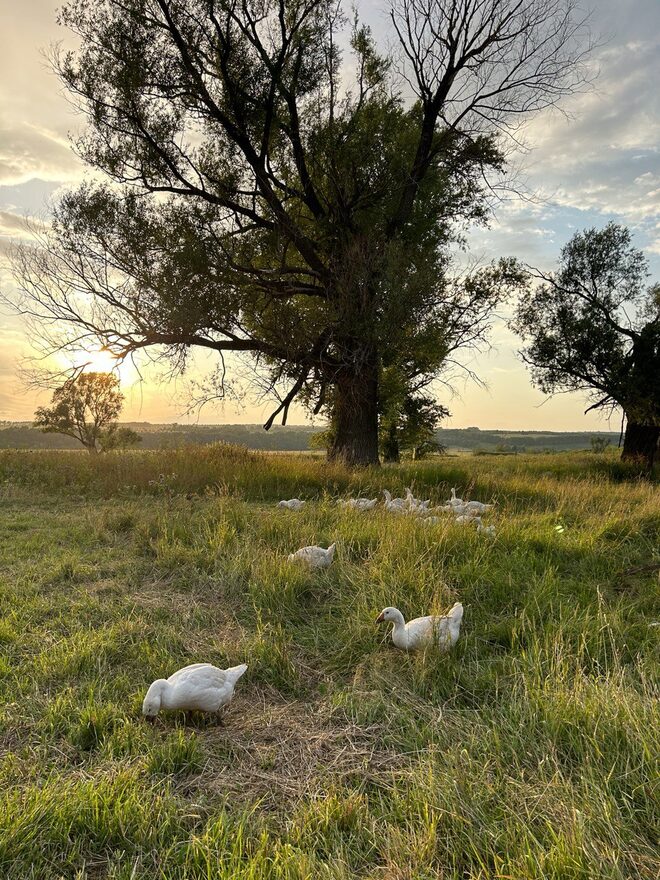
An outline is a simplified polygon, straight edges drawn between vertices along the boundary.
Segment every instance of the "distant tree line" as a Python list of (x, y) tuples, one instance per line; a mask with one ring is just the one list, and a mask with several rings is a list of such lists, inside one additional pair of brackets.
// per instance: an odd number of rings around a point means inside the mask
[[(261, 425), (162, 425), (132, 422), (119, 424), (136, 432), (141, 438), (140, 449), (156, 449), (192, 444), (210, 444), (218, 441), (247, 446), (252, 449), (271, 451), (308, 451), (313, 437), (319, 433), (318, 427), (301, 425), (275, 426), (271, 432), (265, 433)], [(521, 452), (551, 450), (558, 451), (582, 450), (592, 448), (591, 440), (595, 436), (591, 433), (484, 431), (446, 428), (435, 432), (434, 440), (450, 450), (472, 450), (497, 451), (497, 446)], [(72, 438), (55, 434), (46, 434), (26, 423), (0, 423), (0, 448), (33, 449), (81, 449), (80, 443)], [(613, 432), (604, 436), (616, 447), (618, 434)]]

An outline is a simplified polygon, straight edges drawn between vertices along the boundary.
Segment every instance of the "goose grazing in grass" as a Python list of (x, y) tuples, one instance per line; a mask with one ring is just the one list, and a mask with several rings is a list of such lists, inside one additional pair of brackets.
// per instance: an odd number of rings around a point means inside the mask
[(245, 664), (223, 670), (209, 663), (198, 663), (184, 667), (173, 674), (167, 679), (158, 679), (151, 684), (143, 701), (142, 712), (147, 720), (154, 721), (161, 709), (170, 710), (194, 710), (217, 713), (231, 701), (236, 683), (249, 667)]
[(294, 511), (299, 511), (302, 509), (306, 502), (296, 498), (280, 501), (276, 506), (281, 509), (286, 509)]
[(481, 524), (481, 517), (475, 514), (469, 513), (462, 514), (456, 517), (455, 522), (458, 524)]
[(465, 503), (466, 511), (473, 511), (480, 514), (487, 512), (493, 508), (493, 504), (488, 504), (476, 501), (469, 501)]
[(377, 623), (388, 622), (393, 622), (392, 637), (393, 644), (398, 648), (409, 651), (420, 650), (435, 645), (444, 650), (448, 650), (455, 645), (459, 637), (461, 623), (463, 615), (463, 607), (461, 603), (455, 603), (446, 616), (429, 616), (417, 618), (406, 623), (402, 613), (395, 607), (385, 607), (376, 620)]
[(382, 490), (385, 498), (385, 508), (391, 512), (404, 513), (406, 510), (406, 499), (402, 498), (392, 498), (391, 493), (387, 490)]
[(377, 505), (377, 498), (371, 499), (359, 497), (361, 498), (341, 499), (339, 500), (339, 504), (344, 507), (361, 511), (372, 510)]
[(437, 516), (430, 516), (423, 519), (422, 522), (425, 525), (429, 526), (436, 525), (442, 522), (441, 518)]
[(478, 533), (486, 534), (490, 536), (494, 537), (496, 532), (494, 525), (490, 525), (486, 526), (481, 522), (480, 517), (477, 525), (477, 529), (476, 529)]
[(311, 568), (326, 568), (330, 566), (333, 560), (337, 544), (333, 543), (326, 549), (313, 545), (302, 548), (288, 556), (288, 561), (300, 561), (306, 564)]

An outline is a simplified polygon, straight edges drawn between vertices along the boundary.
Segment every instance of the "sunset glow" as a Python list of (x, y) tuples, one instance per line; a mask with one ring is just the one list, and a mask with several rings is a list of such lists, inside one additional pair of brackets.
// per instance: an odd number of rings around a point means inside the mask
[(105, 348), (88, 351), (82, 350), (69, 359), (69, 363), (76, 368), (82, 368), (84, 372), (113, 373), (117, 375), (124, 390), (138, 379), (137, 370), (130, 359), (121, 360)]

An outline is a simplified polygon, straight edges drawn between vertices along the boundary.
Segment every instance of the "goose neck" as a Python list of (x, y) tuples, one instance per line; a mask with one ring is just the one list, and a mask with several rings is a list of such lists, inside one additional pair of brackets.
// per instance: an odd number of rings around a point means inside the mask
[(160, 697), (161, 707), (164, 708), (169, 708), (168, 703), (168, 699), (170, 695), (171, 687), (170, 683), (165, 679), (159, 679), (152, 686), (154, 689), (156, 694)]

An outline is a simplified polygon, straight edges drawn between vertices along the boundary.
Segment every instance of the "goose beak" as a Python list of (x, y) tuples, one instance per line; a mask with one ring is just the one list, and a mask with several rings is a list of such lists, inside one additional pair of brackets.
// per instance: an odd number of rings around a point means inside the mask
[(375, 622), (377, 623), (381, 623), (385, 621), (384, 615), (382, 611), (377, 618)]

